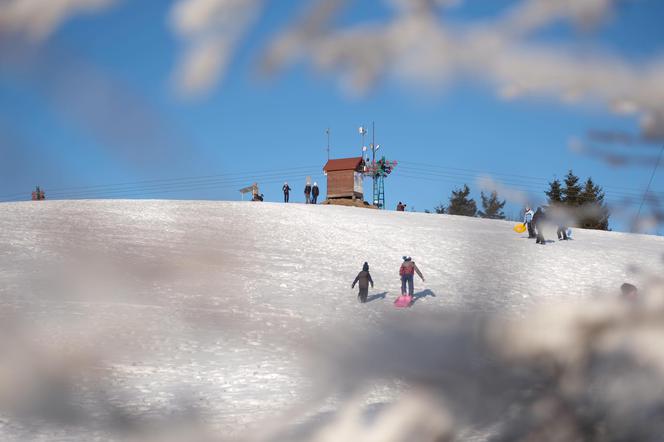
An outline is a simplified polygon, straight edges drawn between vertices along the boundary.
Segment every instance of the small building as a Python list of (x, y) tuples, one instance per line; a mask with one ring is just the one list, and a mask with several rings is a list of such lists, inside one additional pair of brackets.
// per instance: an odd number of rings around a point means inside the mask
[(323, 169), (327, 178), (327, 199), (335, 199), (346, 198), (363, 200), (363, 176), (365, 163), (362, 157), (351, 157), (353, 158), (332, 159), (328, 160)]

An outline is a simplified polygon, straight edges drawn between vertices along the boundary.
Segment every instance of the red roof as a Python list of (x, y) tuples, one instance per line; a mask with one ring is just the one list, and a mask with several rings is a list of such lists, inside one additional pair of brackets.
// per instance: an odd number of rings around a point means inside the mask
[(351, 157), (353, 158), (332, 159), (327, 162), (323, 169), (326, 172), (344, 170), (357, 170), (363, 162), (362, 157)]

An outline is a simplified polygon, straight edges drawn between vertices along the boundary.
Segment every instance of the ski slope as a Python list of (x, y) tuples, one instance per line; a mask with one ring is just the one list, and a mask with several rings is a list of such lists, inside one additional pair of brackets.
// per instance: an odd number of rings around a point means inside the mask
[[(108, 437), (105, 416), (111, 409), (146, 420), (190, 410), (228, 439), (240, 438), (312, 396), (312, 374), (305, 354), (321, 342), (321, 336), (353, 337), (376, 329), (386, 322), (415, 322), (423, 315), (470, 311), (520, 315), (528, 308), (546, 300), (613, 296), (622, 282), (640, 283), (641, 276), (661, 272), (664, 237), (575, 229), (572, 242), (551, 242), (542, 247), (511, 230), (514, 223), (444, 215), (369, 210), (347, 207), (264, 203), (139, 200), (13, 202), (0, 205), (0, 310), (5, 326), (3, 345), (16, 345), (13, 353), (4, 352), (5, 364), (29, 356), (32, 365), (53, 365), (53, 357), (73, 373), (93, 373), (94, 385), (76, 392), (75, 399), (94, 411), (88, 421), (100, 424), (61, 426), (29, 407), (16, 407), (14, 396), (0, 393), (0, 440), (88, 440)], [(403, 255), (412, 256), (427, 281), (416, 280), (416, 302), (409, 310), (396, 310), (392, 304), (400, 289), (398, 270)], [(369, 294), (371, 302), (361, 305), (350, 285), (366, 260), (376, 285)], [(370, 402), (383, 403), (404, 386), (394, 383), (374, 384)], [(327, 398), (319, 409), (306, 410), (311, 414), (334, 408), (334, 398)], [(31, 389), (31, 381), (14, 388)], [(24, 351), (34, 344), (39, 351)], [(546, 237), (554, 240), (554, 228)]]

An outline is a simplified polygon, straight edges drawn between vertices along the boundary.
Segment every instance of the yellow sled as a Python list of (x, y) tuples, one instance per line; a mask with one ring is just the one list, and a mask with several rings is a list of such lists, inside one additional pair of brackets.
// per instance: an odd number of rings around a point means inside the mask
[(518, 233), (524, 233), (527, 229), (526, 225), (522, 223), (518, 223), (520, 224), (516, 224), (513, 228), (514, 231)]

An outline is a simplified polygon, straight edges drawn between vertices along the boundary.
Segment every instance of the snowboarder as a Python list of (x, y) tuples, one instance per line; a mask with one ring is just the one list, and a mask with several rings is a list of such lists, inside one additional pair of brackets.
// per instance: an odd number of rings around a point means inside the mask
[(288, 184), (289, 183), (285, 182), (283, 187), (282, 188), (284, 195), (284, 202), (287, 203), (289, 202), (289, 194), (291, 189)]
[(401, 284), (402, 282), (401, 291), (402, 295), (406, 295), (406, 288), (408, 285), (408, 295), (413, 297), (414, 291), (414, 273), (417, 273), (424, 283), (425, 280), (422, 274), (411, 257), (403, 256), (403, 262), (399, 270), (399, 274), (401, 278)]
[(546, 244), (545, 239), (543, 235), (543, 226), (545, 218), (545, 215), (541, 207), (538, 207), (532, 218), (532, 224), (536, 231), (537, 235), (536, 243), (544, 245)]
[(530, 207), (526, 207), (525, 213), (524, 216), (524, 224), (527, 226), (529, 238), (534, 238), (536, 237), (534, 228), (533, 227), (532, 221), (534, 213), (532, 209)]
[(358, 298), (361, 303), (365, 303), (367, 299), (368, 293), (368, 287), (370, 283), (373, 289), (374, 284), (369, 271), (369, 266), (367, 262), (365, 262), (361, 272), (359, 272), (351, 286), (351, 288), (354, 288), (355, 284), (359, 282), (359, 289)]
[(305, 199), (305, 203), (308, 204), (310, 203), (310, 197), (312, 188), (309, 182), (307, 182), (304, 189)]
[(312, 200), (312, 204), (317, 204), (317, 200), (319, 193), (319, 188), (316, 182), (314, 182), (312, 189), (311, 187)]

